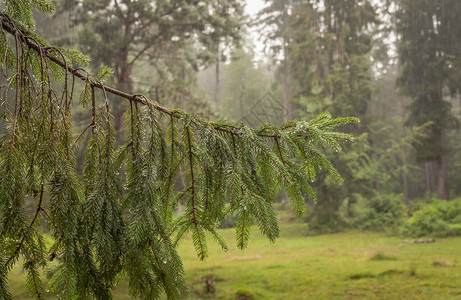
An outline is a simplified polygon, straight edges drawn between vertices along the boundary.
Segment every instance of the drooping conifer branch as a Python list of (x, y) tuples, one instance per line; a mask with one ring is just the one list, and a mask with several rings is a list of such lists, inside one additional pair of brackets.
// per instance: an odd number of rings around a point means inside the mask
[[(7, 15), (0, 13), (0, 19), (2, 28), (12, 35), (20, 37), (25, 43), (29, 47), (38, 53), (42, 54), (51, 61), (61, 67), (66, 71), (83, 81), (88, 81), (89, 77), (88, 72), (81, 68), (74, 68), (69, 65), (66, 59), (60, 58), (53, 54), (53, 51), (58, 52), (63, 58), (64, 56), (58, 47), (46, 46), (41, 46), (38, 42), (23, 31), (14, 26), (14, 22)], [(131, 94), (106, 85), (96, 80), (91, 82), (91, 86), (105, 91), (106, 92), (143, 105), (149, 104), (155, 109), (161, 112), (176, 118), (181, 118), (184, 113), (180, 110), (171, 110), (150, 99), (143, 95), (137, 94)], [(288, 124), (278, 128), (272, 128), (264, 127), (259, 130), (255, 130), (256, 134), (261, 137), (270, 138), (274, 138), (279, 137), (279, 131), (289, 130), (295, 127), (293, 124)], [(205, 122), (212, 126), (217, 130), (229, 133), (234, 133), (240, 129), (239, 127), (231, 124), (201, 121)], [(357, 121), (353, 118), (343, 118), (343, 124)]]
[[(85, 298), (109, 299), (121, 275), (126, 273), (131, 297), (157, 299), (163, 291), (170, 299), (181, 299), (187, 294), (182, 263), (175, 247), (187, 234), (191, 234), (197, 255), (202, 259), (207, 258), (206, 232), (226, 251), (227, 245), (216, 229), (227, 214), (237, 214), (236, 238), (239, 248), (247, 247), (253, 219), (259, 226), (259, 230), (273, 242), (278, 236), (279, 230), (273, 206), (277, 194), (285, 187), (297, 213), (303, 214), (305, 197), (316, 198), (309, 181), (321, 170), (339, 180), (339, 175), (323, 153), (324, 148), (339, 149), (339, 143), (352, 140), (350, 135), (331, 131), (337, 127), (357, 120), (350, 118), (333, 119), (326, 113), (311, 121), (291, 121), (279, 126), (266, 124), (259, 129), (253, 129), (242, 123), (211, 122), (179, 110), (171, 110), (141, 95), (129, 94), (105, 85), (104, 81), (111, 73), (109, 68), (103, 68), (95, 77), (72, 64), (86, 60), (82, 55), (74, 51), (54, 47), (31, 31), (31, 21), (23, 11), (30, 3), (42, 8), (46, 0), (5, 0), (16, 14), (0, 14), (0, 63), (3, 76), (0, 80), (3, 109), (1, 118), (5, 133), (0, 142), (0, 265), (0, 297), (12, 299), (7, 287), (7, 273), (22, 256), (25, 260), (24, 268), (28, 273), (28, 288), (37, 299), (45, 295), (38, 271), (48, 266), (48, 259), (58, 261), (48, 286), (64, 299)], [(119, 96), (128, 100), (131, 108), (127, 114), (125, 143), (117, 148), (108, 94)], [(73, 100), (75, 77), (85, 82), (79, 104), (91, 111), (91, 123), (73, 140), (71, 106)], [(48, 250), (43, 241), (42, 229), (37, 225), (41, 217), (40, 211), (45, 211), (54, 243)], [(74, 151), (81, 143), (86, 144), (83, 170), (78, 170)], [(37, 204), (35, 213), (28, 217), (24, 203), (31, 200), (30, 194)], [(185, 205), (184, 213), (172, 214), (180, 202)], [(175, 184), (185, 174), (185, 184)], [(97, 89), (102, 91), (103, 99), (98, 99)], [(54, 88), (62, 82), (62, 92)], [(73, 77), (70, 90), (68, 76)], [(21, 10), (15, 11), (19, 2)], [(53, 78), (59, 79), (52, 85)]]

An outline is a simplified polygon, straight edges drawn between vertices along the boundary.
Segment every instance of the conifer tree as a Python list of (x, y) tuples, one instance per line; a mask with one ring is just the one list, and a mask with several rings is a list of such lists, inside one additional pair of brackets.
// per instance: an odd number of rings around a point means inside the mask
[[(35, 33), (32, 9), (53, 12), (55, 7), (46, 0), (6, 0), (6, 9), (0, 14), (1, 116), (3, 131), (0, 144), (0, 295), (3, 300), (12, 298), (7, 282), (8, 272), (19, 262), (28, 274), (26, 284), (31, 295), (36, 299), (44, 299), (46, 294), (40, 271), (54, 261), (51, 280), (46, 285), (62, 299), (110, 299), (112, 289), (122, 280), (128, 280), (130, 296), (142, 299), (157, 299), (164, 292), (169, 299), (181, 299), (187, 296), (183, 266), (175, 248), (185, 236), (191, 235), (197, 255), (202, 260), (208, 256), (207, 237), (211, 236), (225, 251), (228, 247), (216, 228), (227, 213), (237, 214), (236, 238), (239, 249), (248, 246), (251, 221), (257, 223), (260, 231), (271, 241), (277, 240), (279, 230), (273, 207), (274, 199), (281, 188), (285, 188), (298, 215), (304, 214), (304, 196), (316, 199), (310, 183), (322, 169), (336, 181), (341, 181), (340, 175), (323, 153), (329, 147), (339, 151), (342, 143), (353, 139), (350, 135), (333, 131), (336, 127), (358, 121), (354, 118), (333, 118), (325, 113), (310, 121), (288, 122), (280, 126), (267, 124), (255, 130), (242, 123), (211, 122), (177, 109), (171, 110), (144, 96), (129, 94), (104, 84), (113, 71), (104, 66), (95, 77), (74, 64), (84, 64), (89, 59), (75, 50), (55, 47)], [(123, 97), (129, 106), (125, 122), (126, 142), (116, 147), (109, 94)], [(73, 135), (72, 105), (80, 105), (92, 112), (92, 120), (84, 131)], [(82, 175), (77, 173), (74, 153), (85, 134), (90, 136)], [(186, 187), (178, 192), (173, 181), (180, 171), (186, 172)], [(84, 81), (85, 87), (79, 96), (73, 85), (77, 79)], [(172, 214), (179, 201), (186, 203), (185, 211), (179, 215)], [(49, 230), (54, 244), (48, 248), (44, 241), (44, 230)], [(35, 202), (35, 211), (30, 215), (23, 205), (26, 200)]]
[(279, 60), (276, 76), (282, 84), (283, 94), (283, 105), (287, 111), (284, 115), (284, 120), (292, 119), (293, 115), (292, 110), (292, 101), (294, 86), (294, 81), (292, 77), (292, 66), (293, 62), (290, 51), (293, 37), (290, 28), (290, 24), (293, 17), (292, 12), (294, 8), (299, 4), (300, 0), (265, 0), (266, 7), (259, 12), (257, 25), (270, 30), (263, 30), (262, 32), (266, 31), (265, 43), (270, 45), (270, 50), (274, 56), (274, 59)]
[[(365, 119), (368, 103), (371, 99), (372, 93), (371, 81), (372, 77), (370, 59), (372, 47), (372, 26), (377, 23), (375, 9), (370, 0), (346, 0), (342, 1), (328, 0), (291, 1), (267, 0), (270, 5), (262, 12), (275, 14), (274, 21), (283, 22), (284, 26), (279, 26), (268, 37), (277, 40), (282, 33), (285, 38), (290, 64), (292, 78), (297, 84), (297, 89), (293, 91), (294, 112), (300, 118), (305, 118), (326, 110), (331, 112), (333, 116), (352, 115)], [(368, 170), (371, 154), (371, 148), (366, 146), (370, 137), (367, 132), (368, 122), (363, 122), (361, 127), (348, 127), (346, 131), (364, 135), (361, 143), (345, 155), (329, 155), (334, 158), (336, 164), (343, 166), (344, 174), (349, 184), (340, 187), (330, 182), (326, 177), (320, 178), (319, 193), (320, 203), (314, 207), (317, 222), (321, 227), (336, 230), (344, 225), (338, 216), (338, 211), (344, 200), (348, 198), (353, 203), (355, 195), (362, 194), (369, 196), (373, 193), (372, 177), (357, 170)], [(287, 19), (282, 19), (284, 13), (280, 5), (290, 3)]]
[[(240, 28), (243, 22), (243, 5), (241, 0), (171, 1), (139, 1), (118, 0), (104, 1), (84, 0), (59, 0), (63, 11), (73, 9), (73, 22), (78, 25), (79, 44), (84, 52), (92, 57), (92, 66), (96, 68), (106, 65), (114, 69), (114, 82), (119, 88), (132, 93), (139, 79), (133, 73), (133, 69), (147, 64), (150, 80), (144, 80), (155, 86), (153, 94), (160, 99), (161, 103), (177, 105), (181, 102), (187, 102), (187, 108), (203, 107), (204, 102), (191, 93), (195, 73), (198, 68), (215, 60), (217, 44), (237, 44), (240, 39)], [(117, 130), (123, 129), (122, 124), (125, 106), (119, 107), (119, 100), (114, 108)], [(202, 109), (201, 113), (206, 114)]]
[[(410, 106), (410, 114), (407, 121), (409, 125), (416, 126), (431, 122), (428, 134), (416, 147), (417, 162), (437, 162), (438, 194), (439, 199), (449, 200), (449, 191), (448, 174), (450, 145), (447, 138), (448, 130), (454, 127), (455, 120), (451, 112), (451, 103), (447, 101), (448, 91), (453, 95), (459, 91), (459, 78), (460, 44), (457, 36), (461, 29), (459, 21), (459, 14), (461, 10), (461, 3), (455, 0), (438, 2), (425, 0), (421, 1), (401, 0), (396, 2), (399, 7), (395, 14), (397, 19), (396, 30), (400, 37), (398, 45), (399, 57), (402, 70), (397, 83), (401, 90), (413, 100)], [(428, 171), (427, 176), (431, 176)]]

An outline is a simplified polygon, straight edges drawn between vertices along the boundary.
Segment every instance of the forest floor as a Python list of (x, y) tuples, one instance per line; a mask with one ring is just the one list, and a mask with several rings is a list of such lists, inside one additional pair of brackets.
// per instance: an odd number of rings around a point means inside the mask
[[(209, 239), (209, 258), (204, 262), (200, 262), (195, 254), (191, 239), (184, 240), (179, 250), (185, 266), (186, 276), (190, 288), (192, 299), (394, 299), (461, 299), (461, 238), (450, 238), (437, 240), (433, 243), (412, 243), (401, 238), (375, 233), (355, 231), (335, 234), (316, 236), (307, 236), (307, 225), (302, 223), (281, 224), (280, 238), (273, 244), (259, 234), (257, 228), (253, 228), (251, 240), (248, 248), (243, 251), (235, 248), (235, 233), (233, 229), (220, 230), (229, 243), (229, 252), (223, 252), (219, 246)], [(15, 299), (29, 299), (24, 284), (26, 274), (17, 267), (10, 272), (10, 281)], [(127, 285), (123, 284), (114, 291), (114, 299), (127, 299)], [(207, 283), (211, 292), (206, 292)]]

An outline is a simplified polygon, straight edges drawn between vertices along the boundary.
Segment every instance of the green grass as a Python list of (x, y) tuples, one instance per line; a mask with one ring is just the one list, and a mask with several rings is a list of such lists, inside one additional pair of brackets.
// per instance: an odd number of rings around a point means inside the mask
[[(253, 228), (251, 241), (248, 249), (242, 251), (235, 248), (233, 229), (221, 230), (222, 235), (229, 241), (229, 251), (225, 252), (209, 238), (210, 257), (206, 262), (200, 262), (195, 255), (192, 241), (188, 238), (182, 243), (179, 250), (184, 262), (187, 280), (190, 287), (192, 299), (205, 299), (205, 278), (212, 278), (215, 295), (210, 299), (382, 299), (461, 299), (461, 268), (459, 264), (461, 244), (461, 238), (446, 238), (430, 244), (418, 244), (402, 243), (402, 238), (392, 237), (374, 233), (351, 232), (319, 236), (306, 236), (307, 224), (292, 223), (281, 226), (281, 237), (274, 245), (257, 233), (257, 228)], [(16, 268), (10, 274), (15, 299), (26, 299), (23, 284), (25, 275)], [(114, 293), (114, 299), (129, 299), (126, 295), (126, 285), (122, 285)]]

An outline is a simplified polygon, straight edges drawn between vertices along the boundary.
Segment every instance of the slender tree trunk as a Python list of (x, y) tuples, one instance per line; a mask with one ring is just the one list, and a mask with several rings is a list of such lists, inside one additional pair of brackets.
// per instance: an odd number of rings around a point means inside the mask
[(431, 161), (430, 163), (429, 161), (429, 177), (432, 194), (436, 193), (437, 189), (436, 174), (436, 166), (435, 162)]
[[(438, 198), (442, 200), (449, 200), (449, 188), (447, 170), (447, 163), (448, 158), (447, 155), (443, 155), (437, 162), (438, 172)], [(446, 139), (446, 134), (444, 130), (443, 129), (441, 139), (443, 144), (445, 143)]]
[(438, 198), (442, 200), (449, 200), (448, 177), (447, 179), (447, 158), (448, 157), (444, 156), (437, 162), (438, 170)]
[(289, 65), (290, 63), (288, 58), (286, 54), (284, 65), (285, 63), (284, 69), (283, 90), (283, 98), (284, 96), (283, 102), (285, 110), (284, 117), (283, 115), (283, 120), (284, 122), (288, 121), (292, 119), (292, 110), (290, 101), (291, 97), (290, 80), (291, 82), (290, 69)]
[(244, 99), (245, 85), (241, 83), (240, 95), (239, 100), (239, 112), (241, 117), (244, 118), (245, 116), (244, 102), (243, 99)]
[(220, 68), (220, 48), (218, 43), (218, 54), (216, 63), (215, 76), (215, 92), (214, 94), (215, 110), (218, 115), (220, 111), (220, 101), (221, 87)]
[(426, 188), (428, 196), (428, 198), (430, 198), (432, 194), (432, 186), (430, 162), (425, 162), (425, 166), (426, 184)]
[[(283, 120), (284, 122), (288, 121), (292, 119), (292, 110), (290, 101), (291, 99), (291, 89), (290, 85), (291, 81), (291, 67), (290, 56), (288, 52), (288, 40), (286, 36), (284, 36), (283, 45), (284, 60), (283, 81), (283, 104), (286, 111), (283, 116)], [(284, 22), (287, 27), (288, 18), (287, 9), (284, 12)]]
[[(126, 41), (125, 46), (120, 50), (119, 55), (119, 71), (117, 75), (117, 83), (120, 88), (125, 91), (129, 93), (133, 93), (133, 83), (131, 78), (131, 74), (128, 61), (129, 55), (129, 47), (128, 42), (132, 36), (132, 27), (131, 20), (128, 14), (125, 19), (124, 29), (124, 41)], [(114, 128), (117, 132), (123, 129), (122, 127), (123, 125), (124, 116), (126, 109), (125, 102), (117, 102), (114, 106), (115, 127)]]
[[(381, 189), (381, 185), (379, 173), (377, 175), (376, 173), (375, 180), (375, 187), (377, 194), (380, 194)], [(373, 160), (376, 165), (377, 163), (377, 155), (375, 152), (372, 157), (373, 157)]]
[(405, 126), (404, 122), (405, 120), (405, 110), (403, 100), (405, 99), (402, 97), (400, 97), (401, 119), (402, 123), (401, 140), (402, 167), (403, 167), (402, 175), (403, 183), (403, 191), (404, 203), (408, 205), (409, 203), (409, 195), (408, 180), (407, 169), (406, 148), (404, 139), (406, 138)]
[[(289, 69), (286, 65), (285, 69), (283, 88), (284, 98), (284, 102), (283, 100), (285, 110), (286, 110), (284, 114), (283, 119), (284, 122), (288, 121), (292, 119), (292, 110), (290, 101), (291, 97), (290, 82), (290, 75), (288, 70), (286, 69)], [(288, 62), (285, 62), (285, 64), (288, 64)]]

